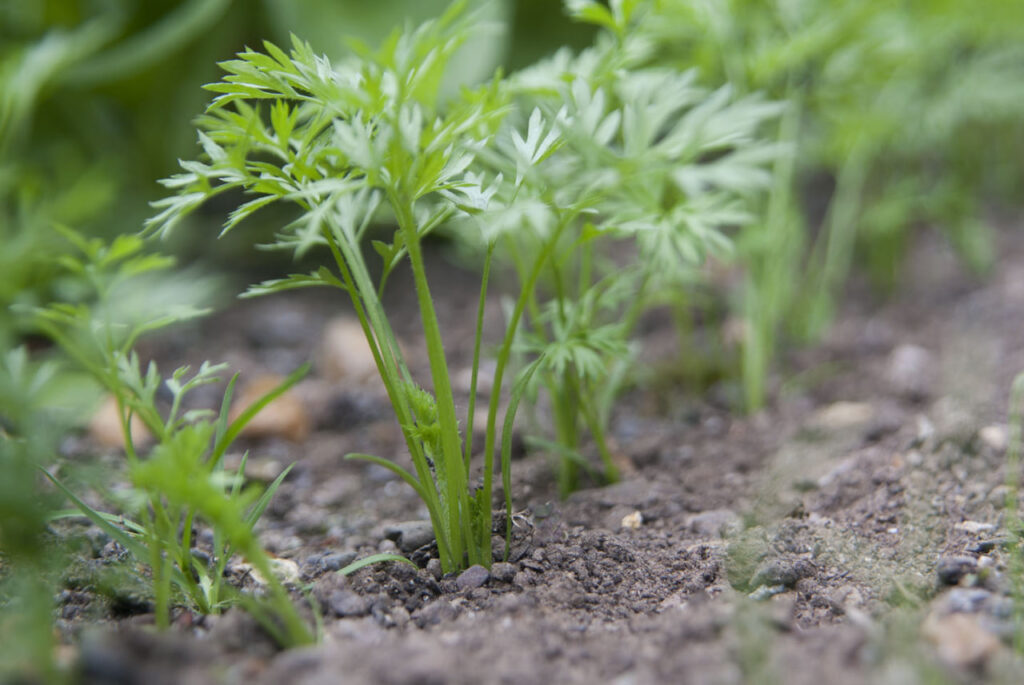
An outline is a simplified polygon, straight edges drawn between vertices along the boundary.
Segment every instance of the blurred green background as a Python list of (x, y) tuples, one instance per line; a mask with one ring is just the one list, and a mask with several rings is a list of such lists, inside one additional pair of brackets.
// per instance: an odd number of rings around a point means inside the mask
[[(287, 45), (292, 32), (335, 59), (344, 56), (348, 36), (374, 44), (403, 23), (417, 24), (440, 13), (449, 0), (212, 0), (0, 0), (0, 246), (0, 350), (16, 342), (16, 323), (9, 313), (10, 304), (37, 304), (73, 294), (74, 284), (55, 279), (52, 256), (61, 244), (51, 225), (64, 224), (88, 234), (107, 236), (139, 229), (150, 212), (149, 202), (163, 195), (156, 181), (177, 171), (177, 158), (193, 156), (196, 137), (191, 121), (211, 98), (200, 86), (220, 78), (217, 63), (248, 47), (260, 48), (264, 39)], [(470, 81), (488, 77), (496, 67), (517, 68), (564, 44), (583, 46), (590, 40), (591, 28), (568, 22), (559, 3), (546, 0), (470, 2), (492, 26), (464, 48), (454, 80)], [(201, 258), (209, 266), (230, 265), (233, 246), (202, 238), (193, 230), (171, 247), (187, 262)]]

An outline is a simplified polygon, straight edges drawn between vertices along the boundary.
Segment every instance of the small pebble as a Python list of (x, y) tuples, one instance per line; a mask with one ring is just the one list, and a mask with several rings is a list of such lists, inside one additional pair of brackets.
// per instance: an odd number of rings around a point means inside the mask
[(637, 530), (643, 525), (643, 516), (641, 512), (637, 510), (630, 513), (623, 517), (621, 521), (621, 528), (628, 530)]
[(443, 575), (441, 561), (436, 558), (432, 558), (427, 562), (426, 569), (427, 573), (436, 581), (440, 581)]
[(365, 598), (350, 590), (342, 590), (334, 591), (330, 596), (328, 602), (330, 608), (338, 617), (345, 617), (362, 616), (368, 614), (370, 610), (370, 602)]
[[(243, 435), (251, 437), (281, 437), (294, 442), (301, 442), (307, 437), (311, 429), (311, 421), (304, 403), (290, 390), (277, 397), (257, 413), (243, 429)], [(275, 375), (262, 375), (247, 384), (234, 403), (228, 418), (235, 420), (249, 407), (275, 388), (283, 381), (282, 377)]]
[(968, 552), (982, 554), (990, 552), (999, 547), (1005, 546), (1011, 542), (1010, 538), (1006, 537), (999, 537), (990, 539), (982, 540), (970, 545), (967, 549)]
[(482, 586), (490, 579), (490, 573), (485, 567), (478, 565), (473, 565), (464, 571), (457, 577), (456, 582), (457, 586), (460, 591), (465, 591), (474, 589)]
[(955, 528), (971, 534), (978, 534), (992, 531), (996, 528), (994, 524), (968, 520), (956, 524)]
[(503, 562), (495, 562), (492, 566), (490, 573), (493, 578), (499, 582), (512, 583), (518, 570), (514, 564)]
[(955, 585), (959, 583), (963, 577), (969, 574), (975, 573), (977, 569), (977, 562), (973, 557), (957, 556), (941, 557), (936, 566), (936, 571), (940, 584), (947, 585)]
[(408, 521), (395, 524), (385, 529), (384, 536), (388, 539), (394, 541), (402, 552), (410, 553), (424, 546), (434, 542), (435, 538), (432, 526), (429, 521)]
[[(113, 396), (107, 396), (90, 420), (88, 428), (89, 436), (102, 447), (110, 449), (124, 449), (125, 443), (121, 420), (116, 400)], [(133, 414), (130, 423), (130, 427), (133, 443), (138, 446), (148, 443), (152, 440), (152, 435), (137, 414)]]
[(286, 585), (298, 585), (301, 576), (299, 566), (294, 560), (281, 558), (272, 558), (270, 561), (272, 570), (275, 576)]
[(813, 423), (820, 429), (836, 431), (866, 425), (874, 418), (875, 411), (870, 403), (841, 401), (832, 404), (822, 409), (814, 416)]
[(422, 628), (431, 625), (435, 625), (444, 621), (450, 620), (456, 617), (457, 611), (453, 605), (447, 600), (443, 598), (438, 598), (417, 610), (412, 616), (413, 619), (418, 626)]
[(947, 592), (941, 603), (942, 609), (947, 613), (975, 613), (984, 609), (986, 605), (994, 599), (994, 595), (987, 590), (980, 588), (961, 588), (957, 587)]
[(717, 509), (705, 511), (694, 515), (688, 519), (687, 526), (691, 531), (699, 535), (712, 538), (719, 538), (742, 529), (742, 521), (739, 515), (730, 509)]
[(1008, 435), (1007, 428), (1002, 425), (989, 425), (980, 429), (978, 435), (979, 439), (986, 445), (995, 451), (1000, 452), (1006, 449), (1008, 445)]
[(327, 571), (338, 571), (354, 561), (358, 556), (356, 552), (348, 551), (350, 552), (338, 552), (325, 555), (320, 562), (321, 566)]
[(897, 392), (911, 399), (923, 399), (929, 395), (935, 383), (935, 360), (931, 352), (921, 346), (909, 344), (904, 344), (895, 348), (890, 355), (887, 370), (887, 379), (891, 387)]
[(319, 368), (324, 377), (331, 381), (345, 381), (349, 383), (366, 384), (377, 378), (377, 369), (375, 360), (360, 323), (356, 318), (346, 316), (332, 319), (325, 327), (320, 348), (320, 360)]
[(782, 559), (770, 559), (760, 565), (755, 572), (751, 583), (751, 587), (766, 586), (781, 586), (785, 588), (793, 588), (799, 580), (814, 575), (814, 566), (808, 561), (801, 559), (790, 561)]

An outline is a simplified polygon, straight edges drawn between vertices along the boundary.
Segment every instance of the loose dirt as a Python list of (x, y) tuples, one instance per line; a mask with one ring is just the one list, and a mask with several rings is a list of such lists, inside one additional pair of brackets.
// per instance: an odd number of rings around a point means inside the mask
[[(511, 683), (808, 683), (1019, 682), (1021, 662), (1010, 646), (1018, 607), (1011, 598), (1018, 582), (1004, 514), (1008, 395), (1013, 376), (1024, 369), (1024, 234), (1009, 224), (1000, 236), (1000, 264), (984, 281), (966, 276), (940, 240), (923, 237), (899, 293), (882, 301), (863, 287), (852, 286), (837, 324), (821, 345), (785, 350), (769, 408), (753, 416), (735, 415), (725, 399), (734, 391), (722, 382), (705, 392), (665, 378), (671, 355), (657, 362), (660, 379), (628, 390), (612, 421), (615, 448), (629, 471), (621, 483), (557, 499), (549, 456), (520, 450), (513, 467), (514, 539), (509, 562), (459, 576), (441, 577), (428, 545), (409, 549), (423, 568), (392, 564), (364, 569), (346, 578), (334, 572), (356, 557), (409, 545), (399, 524), (426, 518), (411, 490), (381, 467), (341, 459), (352, 450), (403, 459), (403, 444), (380, 389), (364, 377), (326, 381), (324, 359), (296, 392), (311, 430), (299, 443), (271, 436), (249, 439), (251, 477), (266, 480), (292, 461), (296, 464), (260, 525), (262, 540), (273, 553), (294, 563), (299, 580), (322, 614), (323, 643), (308, 649), (278, 651), (242, 612), (206, 618), (181, 611), (167, 635), (152, 631), (151, 605), (128, 589), (102, 600), (89, 572), (69, 573), (58, 626), (85, 683)], [(285, 372), (322, 353), (321, 330), (344, 309), (318, 294), (242, 302), (199, 326), (153, 342), (148, 350), (164, 367), (207, 359), (227, 361), (246, 378)], [(438, 262), (436, 289), (457, 379), (466, 374), (476, 294), (472, 276)], [(401, 337), (421, 377), (427, 378), (421, 341), (416, 337), (409, 285), (397, 280), (390, 291)], [(645, 327), (644, 344), (653, 357), (676, 348), (672, 328), (654, 316)], [(98, 539), (81, 563), (85, 569), (115, 566), (117, 547)], [(492, 322), (500, 325), (500, 308), (492, 306)]]

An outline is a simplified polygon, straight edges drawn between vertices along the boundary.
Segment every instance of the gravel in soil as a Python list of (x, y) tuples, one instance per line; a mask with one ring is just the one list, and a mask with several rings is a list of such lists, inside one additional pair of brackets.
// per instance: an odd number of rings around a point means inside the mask
[[(906, 288), (885, 304), (858, 290), (824, 344), (786, 353), (773, 406), (751, 417), (733, 415), (710, 393), (700, 400), (687, 388), (634, 389), (621, 401), (613, 422), (614, 443), (630, 473), (618, 485), (584, 490), (558, 502), (549, 461), (541, 454), (520, 454), (513, 468), (514, 537), (508, 561), (446, 577), (431, 556), (432, 538), (414, 494), (384, 468), (340, 459), (353, 450), (402, 459), (402, 441), (378, 386), (359, 368), (345, 377), (344, 364), (326, 361), (319, 331), (344, 330), (333, 303), (313, 296), (244, 302), (201, 326), (199, 343), (183, 335), (153, 342), (150, 353), (168, 363), (227, 360), (245, 376), (286, 372), (306, 358), (319, 358), (317, 371), (294, 390), (309, 416), (301, 442), (270, 434), (250, 438), (252, 479), (269, 480), (289, 462), (297, 462), (259, 526), (265, 546), (294, 565), (323, 614), (323, 641), (315, 647), (279, 652), (241, 611), (207, 618), (180, 611), (169, 634), (151, 632), (147, 601), (131, 593), (98, 601), (89, 574), (120, 552), (100, 544), (63, 592), (60, 626), (77, 653), (82, 683), (404, 683), (899, 683), (931, 680), (1013, 682), (1022, 665), (1009, 646), (1015, 613), (1005, 516), (1006, 407), (1010, 383), (1024, 365), (1024, 238), (1005, 231), (1000, 266), (984, 283), (965, 278), (941, 243), (924, 239), (909, 269)], [(440, 311), (451, 333), (454, 378), (469, 364), (473, 276), (438, 266)], [(375, 566), (342, 578), (335, 571), (365, 554), (400, 550), (421, 564)], [(425, 364), (410, 314), (399, 332), (417, 370)], [(652, 324), (644, 342), (652, 349), (672, 349), (672, 331)]]

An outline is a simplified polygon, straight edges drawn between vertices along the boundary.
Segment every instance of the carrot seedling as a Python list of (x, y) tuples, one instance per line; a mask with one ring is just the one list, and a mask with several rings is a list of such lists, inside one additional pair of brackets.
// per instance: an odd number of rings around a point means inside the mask
[[(611, 403), (638, 317), (664, 290), (681, 286), (680, 272), (692, 272), (706, 253), (730, 249), (725, 230), (748, 219), (743, 200), (771, 178), (762, 168), (777, 150), (757, 138), (758, 125), (777, 114), (778, 105), (696, 86), (693, 74), (643, 66), (641, 39), (630, 37), (636, 14), (650, 3), (612, 3), (573, 3), (578, 16), (606, 27), (600, 42), (579, 56), (563, 52), (531, 69), (446, 96), (447, 64), (476, 26), (458, 2), (440, 19), (392, 36), (375, 50), (359, 46), (352, 58), (334, 65), (296, 37), (290, 52), (265, 42), (265, 53), (249, 50), (222, 64), (227, 76), (207, 88), (218, 94), (199, 121), (203, 160), (182, 162), (183, 172), (163, 182), (177, 194), (158, 202), (148, 233), (166, 235), (189, 213), (214, 196), (240, 190), (251, 197), (229, 214), (223, 232), (272, 203), (298, 205), (300, 217), (281, 229), (272, 247), (304, 256), (313, 248), (324, 249), (330, 260), (316, 270), (254, 285), (246, 295), (259, 295), (308, 286), (325, 286), (345, 292), (357, 314), (411, 455), (412, 469), (376, 455), (349, 455), (388, 467), (417, 492), (430, 514), (444, 571), (492, 563), (492, 496), (499, 467), (507, 511), (511, 510), (509, 452), (517, 408), (545, 388), (554, 406), (561, 491), (576, 488), (579, 468), (598, 470), (600, 480), (615, 481), (618, 469), (605, 439)], [(423, 242), (442, 229), (466, 246), (479, 248), (482, 277), (466, 433), (461, 432), (442, 334), (425, 268)], [(471, 490), (472, 430), (489, 274), (498, 261), (512, 266), (519, 283), (497, 349), (493, 387), (488, 402), (480, 486)], [(381, 300), (389, 276), (403, 263), (411, 270), (430, 370), (430, 390), (413, 377)], [(580, 452), (586, 432), (596, 445), (601, 465), (592, 468)], [(370, 241), (370, 227), (390, 226), (388, 238)], [(369, 241), (381, 265), (372, 269), (363, 248)]]
[[(117, 497), (118, 514), (95, 510), (50, 472), (42, 472), (76, 508), (55, 516), (83, 515), (150, 569), (157, 625), (168, 627), (171, 606), (179, 601), (202, 613), (217, 613), (237, 603), (253, 614), (281, 645), (310, 643), (313, 637), (274, 572), (269, 555), (263, 550), (253, 529), (288, 470), (284, 472), (263, 492), (242, 485), (245, 459), (235, 473), (226, 469), (222, 458), (243, 427), (261, 408), (304, 376), (309, 367), (303, 367), (229, 423), (228, 409), (237, 376), (229, 381), (220, 410), (184, 410), (185, 397), (198, 387), (217, 382), (226, 367), (205, 362), (194, 373), (184, 366), (165, 379), (152, 362), (144, 368), (133, 348), (139, 335), (203, 313), (190, 307), (138, 321), (117, 316), (117, 299), (143, 275), (170, 266), (170, 260), (143, 252), (144, 240), (137, 236), (120, 236), (111, 245), (64, 230), (81, 255), (62, 255), (61, 265), (93, 287), (96, 305), (55, 303), (33, 311), (36, 326), (59, 344), (64, 352), (114, 397), (123, 435), (130, 492)], [(266, 594), (259, 598), (243, 594), (225, 581), (226, 566), (235, 553), (245, 558), (267, 584)], [(213, 531), (213, 548), (209, 558), (194, 554), (193, 533), (196, 526), (206, 525)], [(154, 438), (154, 446), (144, 450), (131, 427), (139, 421)], [(170, 409), (162, 412), (156, 395), (162, 385), (171, 393)]]

